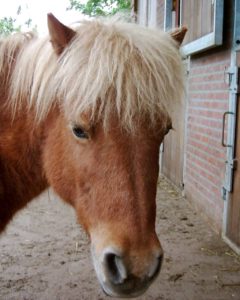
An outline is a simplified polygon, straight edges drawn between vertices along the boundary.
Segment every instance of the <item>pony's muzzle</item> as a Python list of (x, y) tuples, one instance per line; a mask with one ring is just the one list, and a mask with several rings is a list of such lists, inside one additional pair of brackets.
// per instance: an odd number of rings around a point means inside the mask
[[(138, 296), (144, 292), (150, 285), (157, 276), (161, 268), (163, 258), (163, 254), (159, 252), (152, 255), (148, 262), (142, 262), (143, 266), (139, 266), (140, 271), (141, 269), (141, 274), (137, 274), (134, 271), (134, 261), (130, 262), (129, 259), (113, 248), (109, 247), (109, 248), (105, 250), (100, 261), (100, 263), (95, 261), (95, 267), (99, 280), (104, 291), (107, 295), (115, 297), (134, 297)], [(138, 258), (138, 264), (141, 264), (140, 260)]]
[(116, 285), (123, 284), (127, 279), (128, 278), (127, 269), (123, 261), (122, 257), (119, 256), (113, 253), (107, 253), (104, 255), (103, 268), (105, 272), (105, 273), (112, 284)]

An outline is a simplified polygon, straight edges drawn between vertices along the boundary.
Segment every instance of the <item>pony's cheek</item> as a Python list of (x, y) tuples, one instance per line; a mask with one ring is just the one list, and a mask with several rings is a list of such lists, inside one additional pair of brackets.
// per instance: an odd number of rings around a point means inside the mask
[(74, 201), (74, 206), (76, 211), (76, 215), (79, 223), (84, 229), (86, 233), (90, 236), (90, 232), (92, 227), (93, 227), (94, 221), (94, 213), (92, 212), (90, 213), (92, 199), (90, 193), (89, 193), (85, 191), (85, 194), (84, 192), (79, 195), (78, 196)]

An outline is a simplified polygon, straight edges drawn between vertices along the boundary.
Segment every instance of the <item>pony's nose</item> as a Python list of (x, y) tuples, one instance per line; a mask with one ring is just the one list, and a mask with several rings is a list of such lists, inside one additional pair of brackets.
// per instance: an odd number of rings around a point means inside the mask
[(136, 287), (140, 290), (148, 287), (152, 281), (156, 278), (161, 268), (163, 257), (162, 253), (152, 257), (152, 258), (141, 276), (139, 276), (133, 273), (130, 267), (126, 265), (124, 257), (112, 251), (110, 252), (105, 252), (103, 259), (103, 270), (105, 277), (106, 282), (111, 285), (111, 289), (121, 295), (135, 293)]
[(127, 278), (127, 269), (123, 261), (122, 257), (121, 257), (114, 253), (105, 253), (103, 263), (106, 277), (114, 284), (122, 284)]
[(154, 262), (151, 267), (150, 272), (149, 270), (148, 276), (151, 280), (155, 278), (156, 278), (156, 277), (159, 273), (162, 265), (163, 259), (163, 254), (159, 254), (161, 255), (157, 256)]

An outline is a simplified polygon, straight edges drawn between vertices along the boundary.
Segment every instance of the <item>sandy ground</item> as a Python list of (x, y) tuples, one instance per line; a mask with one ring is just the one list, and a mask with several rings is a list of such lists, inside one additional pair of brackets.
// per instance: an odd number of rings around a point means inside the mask
[[(76, 222), (74, 211), (68, 206), (57, 199), (52, 192), (46, 192), (37, 201), (33, 201), (26, 209), (20, 212), (0, 238), (0, 299), (7, 300), (13, 299), (17, 300), (26, 299), (68, 300), (87, 299), (96, 300), (111, 299), (102, 293), (95, 275), (90, 258), (89, 243), (85, 235)], [(148, 291), (137, 299), (194, 300), (219, 300), (240, 299), (240, 258), (225, 245), (219, 237), (215, 235), (203, 221), (189, 206), (185, 199), (170, 185), (165, 180), (161, 179), (159, 184), (157, 222), (157, 231), (165, 251), (165, 259), (161, 274)]]

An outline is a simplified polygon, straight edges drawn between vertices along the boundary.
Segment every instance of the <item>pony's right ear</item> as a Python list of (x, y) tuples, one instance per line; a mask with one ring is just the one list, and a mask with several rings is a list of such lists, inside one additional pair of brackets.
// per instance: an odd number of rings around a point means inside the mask
[(50, 40), (55, 51), (57, 55), (60, 55), (64, 49), (67, 45), (72, 39), (75, 36), (76, 32), (70, 28), (61, 23), (52, 13), (47, 14), (48, 20), (48, 27), (50, 36)]

